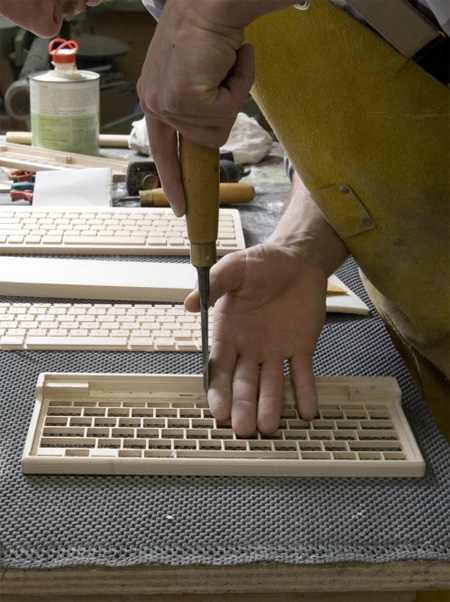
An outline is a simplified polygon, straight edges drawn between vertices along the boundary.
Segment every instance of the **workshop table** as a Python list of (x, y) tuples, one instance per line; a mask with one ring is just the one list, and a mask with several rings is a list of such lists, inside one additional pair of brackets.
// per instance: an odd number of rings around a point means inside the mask
[[(424, 478), (315, 478), (148, 476), (24, 475), (19, 464), (34, 404), (35, 385), (40, 372), (202, 373), (200, 353), (0, 351), (0, 551), (2, 600), (204, 600), (334, 600), (415, 600), (415, 590), (448, 589), (450, 565), (450, 448), (439, 431), (364, 290), (354, 262), (350, 259), (336, 274), (367, 303), (371, 310), (368, 316), (328, 314), (313, 364), (318, 375), (395, 376), (401, 388), (404, 410), (427, 466)], [(275, 152), (252, 170), (247, 180), (255, 185), (257, 196), (249, 205), (239, 207), (248, 247), (268, 238), (290, 189), (279, 152)], [(117, 257), (129, 261), (147, 261), (147, 257)], [(184, 258), (155, 258), (159, 261), (188, 261)]]

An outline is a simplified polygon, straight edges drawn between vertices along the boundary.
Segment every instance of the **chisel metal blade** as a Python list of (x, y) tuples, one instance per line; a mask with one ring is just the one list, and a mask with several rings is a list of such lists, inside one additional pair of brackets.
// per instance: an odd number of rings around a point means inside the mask
[(200, 302), (201, 322), (202, 359), (203, 365), (203, 383), (205, 391), (207, 392), (209, 388), (209, 342), (208, 311), (209, 289), (209, 277), (210, 267), (197, 268), (198, 274), (198, 286)]

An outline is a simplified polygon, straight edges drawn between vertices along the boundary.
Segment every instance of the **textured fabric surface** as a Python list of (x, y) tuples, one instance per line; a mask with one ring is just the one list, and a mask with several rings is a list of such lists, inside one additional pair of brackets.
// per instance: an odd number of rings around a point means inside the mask
[[(427, 465), (425, 478), (368, 479), (354, 478), (240, 478), (223, 477), (22, 475), (20, 461), (34, 403), (34, 390), (38, 374), (44, 371), (201, 373), (201, 354), (102, 352), (0, 352), (0, 565), (12, 568), (49, 568), (78, 565), (122, 566), (149, 563), (180, 565), (203, 563), (213, 565), (235, 564), (259, 561), (303, 564), (351, 561), (376, 562), (407, 560), (450, 560), (450, 448), (434, 425), (428, 410), (414, 386), (378, 317), (372, 312), (369, 317), (329, 315), (315, 357), (316, 373), (323, 375), (380, 375), (396, 377), (402, 389), (404, 409)], [(363, 290), (354, 263), (350, 260), (337, 275), (371, 306)]]

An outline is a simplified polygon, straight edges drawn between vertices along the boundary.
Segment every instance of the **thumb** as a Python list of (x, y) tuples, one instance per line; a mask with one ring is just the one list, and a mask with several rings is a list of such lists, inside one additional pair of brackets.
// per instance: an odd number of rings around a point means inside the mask
[[(242, 250), (229, 254), (222, 258), (211, 268), (210, 275), (210, 285), (209, 306), (213, 306), (220, 297), (229, 292), (238, 288), (241, 282), (246, 259), (246, 251)], [(188, 295), (184, 301), (184, 305), (187, 311), (194, 312), (200, 311), (200, 307), (199, 294), (197, 289), (196, 289)]]
[(184, 302), (184, 306), (187, 311), (192, 312), (199, 312), (200, 310), (200, 304), (199, 293), (198, 289), (194, 289), (186, 298)]

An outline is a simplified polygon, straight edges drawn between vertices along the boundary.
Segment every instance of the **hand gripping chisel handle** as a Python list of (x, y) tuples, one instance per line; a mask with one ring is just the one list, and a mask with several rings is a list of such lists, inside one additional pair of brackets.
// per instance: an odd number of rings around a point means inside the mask
[(218, 235), (219, 203), (219, 150), (200, 145), (180, 135), (179, 143), (180, 161), (182, 178), (186, 200), (186, 220), (188, 237), (190, 242), (190, 254), (191, 264), (197, 268), (201, 315), (202, 348), (203, 368), (203, 379), (205, 390), (208, 391), (209, 381), (208, 358), (208, 311), (209, 289), (209, 272), (211, 267), (216, 261), (216, 243)]

